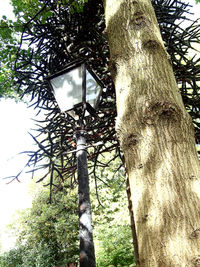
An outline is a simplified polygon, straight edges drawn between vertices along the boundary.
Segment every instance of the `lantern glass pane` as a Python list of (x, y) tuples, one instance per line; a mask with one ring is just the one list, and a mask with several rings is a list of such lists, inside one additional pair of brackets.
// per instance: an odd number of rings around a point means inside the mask
[(94, 109), (97, 108), (98, 102), (100, 98), (102, 88), (101, 87), (90, 73), (90, 72), (86, 70), (86, 102), (90, 104)]
[(58, 76), (50, 80), (51, 84), (53, 88), (55, 97), (58, 104), (62, 112), (67, 111), (71, 109), (73, 109), (74, 105), (78, 104), (82, 102), (82, 66), (80, 66), (68, 72)]

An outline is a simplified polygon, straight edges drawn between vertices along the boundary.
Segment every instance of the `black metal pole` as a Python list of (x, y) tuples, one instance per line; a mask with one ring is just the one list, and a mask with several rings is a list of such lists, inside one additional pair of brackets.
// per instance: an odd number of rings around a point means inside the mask
[(77, 160), (78, 182), (79, 206), (79, 223), (80, 245), (80, 267), (94, 267), (96, 266), (94, 246), (93, 240), (92, 225), (91, 207), (90, 200), (89, 180), (87, 160), (86, 138), (87, 134), (85, 130), (77, 130), (75, 134), (77, 146)]

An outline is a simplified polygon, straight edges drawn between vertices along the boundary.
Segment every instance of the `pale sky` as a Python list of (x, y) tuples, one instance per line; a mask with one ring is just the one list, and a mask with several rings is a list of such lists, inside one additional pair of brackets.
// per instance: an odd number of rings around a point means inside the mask
[[(27, 109), (26, 105), (22, 103), (17, 103), (13, 100), (0, 100), (0, 123), (1, 127), (0, 136), (0, 212), (1, 216), (0, 225), (0, 241), (2, 244), (4, 249), (8, 249), (13, 244), (11, 239), (8, 239), (5, 229), (5, 225), (9, 223), (12, 216), (17, 209), (29, 207), (31, 206), (31, 198), (27, 191), (27, 186), (30, 180), (30, 174), (23, 174), (20, 179), (22, 181), (19, 183), (15, 181), (10, 184), (6, 184), (7, 180), (2, 180), (1, 178), (4, 177), (17, 174), (23, 167), (27, 159), (25, 156), (19, 156), (13, 157), (19, 152), (30, 149), (32, 146), (32, 140), (28, 133), (29, 129), (34, 127), (34, 123), (30, 120), (35, 114), (32, 109)], [(0, 0), (0, 17), (5, 14), (8, 18), (13, 19), (12, 8), (9, 4), (9, 0)], [(200, 18), (200, 4), (194, 7), (193, 11), (195, 14), (193, 18)], [(195, 3), (195, 0), (190, 0), (191, 5)]]
[(15, 17), (13, 13), (13, 9), (11, 5), (9, 3), (11, 2), (8, 0), (0, 0), (0, 8), (1, 6), (0, 11), (0, 16), (5, 15), (10, 19), (14, 19)]
[(13, 100), (0, 100), (0, 123), (1, 127), (0, 136), (0, 204), (1, 202), (0, 209), (1, 218), (0, 223), (0, 240), (4, 249), (8, 248), (10, 244), (8, 241), (7, 236), (5, 232), (5, 225), (7, 225), (11, 219), (12, 215), (14, 214), (17, 209), (22, 208), (31, 207), (31, 198), (28, 192), (27, 187), (30, 180), (30, 174), (23, 174), (20, 178), (21, 183), (14, 181), (8, 185), (7, 183), (12, 180), (8, 179), (1, 179), (4, 177), (15, 175), (22, 170), (23, 167), (26, 163), (28, 158), (24, 155), (16, 155), (25, 150), (31, 149), (33, 145), (31, 144), (33, 143), (32, 139), (28, 133), (33, 126), (33, 121), (29, 119), (33, 116), (34, 112), (28, 109), (24, 103), (17, 103)]
[[(3, 250), (7, 250), (13, 245), (13, 241), (8, 234), (5, 227), (10, 221), (16, 210), (26, 208), (31, 206), (31, 197), (28, 193), (28, 185), (31, 181), (30, 174), (23, 174), (20, 178), (20, 183), (14, 180), (11, 184), (7, 184), (11, 179), (1, 179), (4, 177), (15, 175), (22, 170), (28, 159), (25, 155), (16, 155), (19, 153), (26, 150), (31, 149), (33, 142), (28, 132), (30, 128), (34, 128), (34, 123), (31, 119), (35, 116), (35, 111), (32, 109), (27, 109), (27, 105), (23, 103), (17, 103), (13, 100), (7, 99), (8, 100), (2, 99), (0, 102), (0, 123), (1, 127), (0, 136), (0, 203), (0, 212), (1, 216), (0, 225), (0, 242)], [(12, 12), (12, 8), (9, 4), (9, 0), (0, 0), (0, 17), (5, 14), (10, 19), (14, 19), (14, 15)]]

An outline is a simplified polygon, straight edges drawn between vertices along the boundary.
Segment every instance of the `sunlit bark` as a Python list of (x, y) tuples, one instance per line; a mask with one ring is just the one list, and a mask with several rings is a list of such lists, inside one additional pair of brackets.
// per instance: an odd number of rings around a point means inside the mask
[(184, 267), (200, 266), (200, 179), (199, 162), (196, 151), (192, 121), (185, 109), (175, 80), (169, 56), (166, 51), (160, 33), (152, 5), (150, 0), (104, 0), (107, 31), (111, 55), (110, 64), (113, 79), (115, 84), (117, 99), (117, 117), (116, 128), (125, 157), (126, 167), (129, 179), (136, 233), (138, 244), (139, 261), (137, 266), (159, 267), (177, 266)]

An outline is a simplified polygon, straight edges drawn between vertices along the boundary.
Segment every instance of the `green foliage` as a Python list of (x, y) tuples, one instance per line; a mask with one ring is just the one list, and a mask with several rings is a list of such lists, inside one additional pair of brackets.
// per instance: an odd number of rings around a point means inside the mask
[[(11, 0), (12, 5), (13, 7), (13, 11), (16, 17), (17, 21), (18, 24), (22, 25), (32, 19), (44, 5), (38, 0)], [(38, 20), (43, 13), (40, 13), (37, 17)]]
[[(50, 205), (49, 200), (49, 191), (41, 190), (36, 196), (33, 202), (32, 208), (28, 209), (17, 214), (11, 227), (17, 237), (16, 250), (16, 254), (23, 249), (23, 254), (21, 254), (20, 263), (22, 267), (55, 267), (55, 265), (60, 265), (78, 261), (79, 249), (77, 215), (77, 193), (64, 194), (61, 192), (57, 192), (54, 196)], [(2, 259), (8, 257), (12, 251), (7, 252), (9, 253), (3, 255)], [(11, 267), (10, 262), (0, 267)]]
[[(25, 47), (21, 48), (19, 53), (20, 42), (21, 35), (24, 29), (24, 25), (34, 17), (43, 6), (40, 1), (34, 0), (11, 0), (16, 18), (15, 22), (6, 18), (6, 16), (2, 16), (0, 23), (0, 63), (1, 61), (0, 70), (0, 97), (10, 97), (18, 99), (21, 93), (16, 85), (15, 80), (15, 63), (17, 56), (21, 55), (26, 56), (30, 55), (31, 48)], [(53, 15), (48, 10), (46, 12), (42, 12), (38, 14), (37, 18), (41, 20), (44, 24), (49, 16)], [(31, 68), (26, 66), (25, 66), (27, 71)]]
[(10, 39), (12, 36), (12, 29), (10, 27), (9, 22), (10, 22), (12, 21), (8, 21), (6, 17), (7, 16), (3, 16), (1, 20), (0, 21), (0, 29), (1, 27), (0, 35), (2, 39)]
[(6, 252), (2, 255), (0, 257), (0, 267), (22, 267), (22, 256), (24, 251), (22, 247), (15, 249), (11, 249), (10, 251)]
[(87, 0), (76, 0), (72, 2), (70, 7), (71, 9), (71, 13), (77, 12), (79, 13), (83, 12), (84, 4), (85, 3), (89, 1)]
[(0, 97), (4, 96), (5, 97), (16, 97), (17, 88), (15, 87), (14, 82), (14, 64), (16, 57), (18, 46), (18, 41), (16, 36), (14, 36), (14, 28), (15, 23), (3, 16), (1, 20), (0, 21), (0, 63), (1, 61), (0, 70)]
[[(134, 266), (134, 253), (133, 248), (129, 214), (128, 213), (125, 175), (123, 167), (118, 170), (120, 164), (119, 159), (113, 162), (106, 168), (99, 168), (97, 172), (97, 178), (106, 177), (106, 185), (100, 181), (98, 185), (99, 199), (104, 206), (98, 205), (94, 190), (90, 193), (92, 194), (94, 230), (95, 244), (95, 248), (98, 267), (106, 267), (110, 266), (119, 267), (125, 267)], [(109, 161), (111, 155), (107, 155), (107, 161)]]
[[(43, 188), (36, 193), (33, 203), (32, 208), (28, 209), (17, 214), (10, 227), (17, 237), (16, 248), (7, 252), (0, 256), (0, 267), (28, 267), (48, 267), (67, 264), (71, 262), (78, 262), (79, 252), (78, 215), (77, 208), (77, 189), (68, 192), (68, 185), (64, 183), (53, 190), (52, 199), (52, 204), (49, 203), (49, 191)], [(115, 174), (113, 170), (118, 169), (119, 165), (119, 161), (115, 160), (108, 168), (98, 168), (96, 180), (98, 188), (99, 199), (104, 206), (99, 205), (96, 195), (96, 189), (91, 176), (91, 198), (93, 213), (94, 235), (96, 257), (98, 267), (119, 266), (134, 266), (134, 261), (132, 240), (127, 205), (125, 186), (124, 172), (122, 168)], [(105, 177), (103, 182), (101, 177)]]
[(115, 225), (117, 226), (112, 226), (108, 228), (107, 227), (98, 232), (100, 233), (98, 235), (100, 245), (99, 246), (97, 255), (97, 259), (98, 267), (106, 267), (110, 266), (123, 267), (135, 266), (133, 263), (133, 247), (130, 230), (130, 225)]
[(61, 4), (65, 6), (65, 5), (70, 7), (70, 10), (72, 14), (76, 12), (80, 13), (83, 12), (84, 6), (84, 4), (88, 2), (88, 0), (59, 0), (58, 2)]
[[(11, 0), (12, 5), (14, 13), (16, 17), (16, 21), (9, 20), (6, 16), (3, 16), (0, 21), (0, 63), (1, 61), (0, 70), (0, 97), (12, 97), (19, 98), (20, 93), (17, 86), (15, 84), (15, 74), (14, 67), (16, 58), (19, 53), (24, 56), (30, 55), (30, 48), (22, 48), (18, 51), (20, 44), (20, 36), (24, 29), (24, 25), (31, 21), (32, 27), (34, 28), (35, 21), (31, 19), (35, 18), (38, 22), (40, 20), (41, 24), (45, 24), (52, 15), (52, 13), (41, 1), (37, 0)], [(60, 0), (57, 4), (67, 5), (71, 12), (72, 13), (78, 12), (79, 13), (83, 12), (84, 4), (89, 0)], [(28, 70), (29, 70), (27, 66), (24, 67)]]

